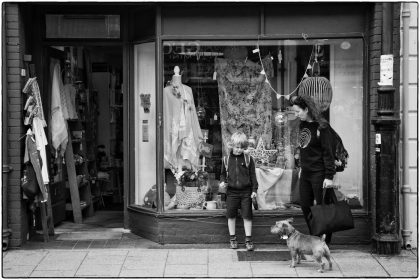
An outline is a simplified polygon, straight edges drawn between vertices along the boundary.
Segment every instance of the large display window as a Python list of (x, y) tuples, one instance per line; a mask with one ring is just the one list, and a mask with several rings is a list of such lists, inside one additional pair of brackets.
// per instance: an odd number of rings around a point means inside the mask
[[(299, 210), (299, 119), (295, 116), (290, 99), (294, 96), (306, 94), (312, 96), (325, 117), (341, 137), (350, 156), (344, 172), (337, 173), (334, 179), (338, 199), (347, 198), (353, 208), (364, 208), (363, 168), (363, 39), (347, 39), (300, 40), (205, 41), (163, 41), (163, 92), (164, 168), (162, 172), (165, 176), (164, 197), (164, 211), (225, 211), (225, 190), (219, 187), (223, 159), (230, 151), (229, 137), (236, 131), (244, 132), (248, 139), (247, 153), (253, 156), (256, 164), (256, 173), (259, 186), (257, 199), (260, 210)], [(139, 204), (146, 206), (144, 202), (148, 189), (140, 187), (137, 195)], [(146, 167), (151, 170), (154, 157)], [(155, 184), (152, 179), (148, 186)]]

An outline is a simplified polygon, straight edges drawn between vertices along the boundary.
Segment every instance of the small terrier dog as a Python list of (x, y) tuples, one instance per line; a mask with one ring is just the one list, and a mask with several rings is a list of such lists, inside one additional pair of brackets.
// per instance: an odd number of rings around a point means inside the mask
[(324, 270), (324, 265), (325, 265), (322, 261), (322, 257), (326, 258), (329, 264), (329, 270), (332, 270), (332, 263), (330, 257), (330, 252), (328, 247), (325, 241), (325, 233), (321, 238), (316, 236), (306, 235), (301, 233), (294, 228), (290, 223), (294, 222), (292, 218), (286, 220), (278, 221), (271, 228), (271, 234), (277, 234), (283, 239), (287, 239), (287, 245), (290, 251), (292, 260), (290, 266), (290, 267), (295, 268), (295, 259), (298, 265), (299, 264), (303, 254), (312, 255), (318, 264), (320, 264), (320, 269), (317, 271), (322, 273)]

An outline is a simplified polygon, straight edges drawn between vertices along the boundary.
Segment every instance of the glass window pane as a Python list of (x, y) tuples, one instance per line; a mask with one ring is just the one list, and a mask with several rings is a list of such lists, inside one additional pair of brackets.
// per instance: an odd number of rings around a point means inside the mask
[[(337, 191), (339, 198), (346, 196), (353, 199), (353, 207), (363, 207), (363, 43), (362, 39), (326, 39), (319, 40), (206, 41), (164, 41), (164, 121), (165, 175), (167, 204), (172, 201), (166, 211), (180, 209), (187, 211), (204, 209), (207, 201), (216, 201), (216, 209), (223, 209), (226, 195), (219, 187), (222, 168), (222, 157), (230, 154), (229, 140), (234, 131), (244, 132), (251, 147), (246, 150), (255, 158), (258, 186), (258, 200), (261, 210), (274, 210), (299, 209), (299, 132), (300, 120), (296, 117), (290, 101), (291, 96), (310, 94), (322, 112), (323, 116), (340, 135), (350, 155), (348, 166), (345, 171), (337, 174), (334, 181), (339, 187)], [(186, 176), (180, 177), (182, 168), (190, 170), (206, 170), (207, 182), (185, 183)], [(211, 153), (203, 157), (203, 148), (208, 148)], [(174, 75), (174, 68), (179, 68), (181, 76)], [(213, 203), (207, 203), (212, 208)]]
[(156, 210), (157, 205), (156, 200), (156, 113), (155, 106), (156, 102), (155, 67), (155, 42), (136, 45), (134, 48), (134, 73), (135, 111), (135, 168), (136, 172), (135, 185), (135, 204), (154, 209)]
[(46, 38), (94, 38), (115, 39), (120, 38), (120, 15), (86, 15), (82, 14), (72, 15), (58, 15), (50, 14), (46, 16)]

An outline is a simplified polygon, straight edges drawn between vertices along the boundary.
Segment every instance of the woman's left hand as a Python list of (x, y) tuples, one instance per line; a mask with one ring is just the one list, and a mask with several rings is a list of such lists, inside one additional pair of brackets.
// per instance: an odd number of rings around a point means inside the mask
[(332, 188), (333, 186), (333, 180), (328, 179), (324, 179), (323, 184), (323, 188)]
[(253, 193), (252, 191), (251, 198), (255, 198), (257, 195), (254, 191)]

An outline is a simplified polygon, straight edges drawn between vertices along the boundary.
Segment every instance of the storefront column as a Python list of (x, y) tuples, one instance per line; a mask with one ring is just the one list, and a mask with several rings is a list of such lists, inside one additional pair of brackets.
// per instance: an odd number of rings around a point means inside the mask
[(397, 153), (398, 149), (399, 129), (400, 122), (398, 110), (396, 105), (397, 103), (396, 91), (393, 82), (394, 77), (393, 66), (394, 61), (393, 50), (393, 3), (382, 3), (382, 37), (381, 66), (380, 73), (381, 79), (378, 85), (377, 91), (378, 95), (378, 106), (377, 117), (372, 119), (372, 123), (375, 127), (376, 135), (376, 195), (374, 224), (375, 231), (372, 238), (372, 245), (375, 252), (381, 254), (396, 254), (400, 252), (401, 246), (401, 239), (399, 235), (399, 203), (398, 180), (398, 157)]

